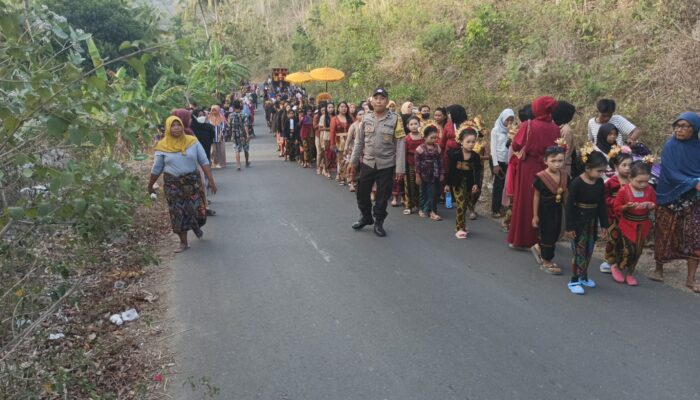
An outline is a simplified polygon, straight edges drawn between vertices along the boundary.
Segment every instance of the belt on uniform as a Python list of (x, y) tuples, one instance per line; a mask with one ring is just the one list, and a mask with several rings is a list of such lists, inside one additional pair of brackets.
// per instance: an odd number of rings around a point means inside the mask
[(642, 215), (638, 215), (632, 214), (628, 212), (623, 212), (622, 214), (624, 218), (630, 221), (635, 222), (641, 222), (649, 220), (649, 216), (648, 214)]
[(577, 207), (583, 209), (596, 209), (598, 206), (598, 204), (594, 203), (582, 203), (578, 202), (574, 204)]

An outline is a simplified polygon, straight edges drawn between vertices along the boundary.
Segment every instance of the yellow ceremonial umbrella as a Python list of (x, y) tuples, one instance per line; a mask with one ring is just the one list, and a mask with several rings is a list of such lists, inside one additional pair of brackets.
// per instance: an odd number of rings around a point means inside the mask
[(332, 68), (328, 67), (313, 69), (309, 74), (314, 80), (319, 81), (326, 82), (326, 92), (328, 87), (327, 82), (334, 82), (342, 80), (345, 76), (344, 72), (337, 69)]
[(310, 82), (314, 80), (309, 73), (303, 71), (299, 71), (288, 75), (285, 77), (285, 81), (286, 81), (293, 84), (301, 84)]

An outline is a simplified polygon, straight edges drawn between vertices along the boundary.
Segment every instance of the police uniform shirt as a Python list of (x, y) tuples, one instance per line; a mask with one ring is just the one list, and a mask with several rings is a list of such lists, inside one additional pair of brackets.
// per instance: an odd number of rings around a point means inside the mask
[[(388, 110), (384, 117), (378, 118), (373, 111), (366, 114), (357, 131), (357, 135), (350, 161), (351, 165), (358, 166), (360, 161), (371, 168), (382, 169), (396, 166), (396, 173), (405, 174), (405, 149), (404, 141), (405, 133), (398, 114)], [(361, 161), (360, 154), (364, 154)]]

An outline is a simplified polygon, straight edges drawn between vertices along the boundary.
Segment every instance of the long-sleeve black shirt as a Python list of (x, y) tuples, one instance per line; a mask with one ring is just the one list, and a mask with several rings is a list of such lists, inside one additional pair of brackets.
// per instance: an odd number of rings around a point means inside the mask
[(570, 185), (568, 191), (566, 214), (566, 230), (579, 232), (592, 219), (598, 219), (601, 227), (608, 228), (609, 224), (605, 200), (603, 179), (599, 178), (593, 185), (587, 183), (579, 176), (574, 179)]
[(483, 170), (483, 165), (480, 156), (473, 151), (469, 160), (465, 160), (462, 148), (461, 148), (448, 151), (447, 182), (448, 186), (456, 186), (461, 184), (462, 180), (466, 178), (468, 190), (470, 190), (473, 185), (481, 186)]

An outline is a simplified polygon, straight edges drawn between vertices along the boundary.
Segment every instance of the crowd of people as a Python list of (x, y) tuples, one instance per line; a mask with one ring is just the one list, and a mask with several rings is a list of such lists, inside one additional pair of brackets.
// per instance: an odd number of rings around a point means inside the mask
[(211, 169), (226, 167), (226, 142), (233, 142), (237, 170), (250, 164), (249, 149), (258, 97), (262, 97), (267, 124), (277, 140), (277, 155), (284, 161), (315, 169), (317, 175), (355, 192), (361, 217), (352, 227), (357, 230), (373, 224), (375, 234), (383, 238), (388, 205), (403, 206), (403, 213), (441, 222), (440, 207), (456, 207), (455, 237), (463, 241), (471, 235), (466, 222), (478, 218), (476, 205), (484, 188), (485, 172), (490, 172), (491, 216), (501, 219), (508, 246), (514, 249), (531, 251), (543, 272), (559, 276), (563, 270), (553, 261), (559, 240), (568, 239), (573, 255), (568, 290), (578, 295), (597, 285), (587, 272), (599, 237), (606, 238), (605, 261), (599, 268), (617, 283), (638, 286), (635, 271), (644, 246), (653, 232), (656, 269), (648, 278), (663, 282), (663, 265), (673, 260), (687, 260), (687, 287), (700, 294), (700, 286), (695, 279), (700, 253), (700, 191), (700, 115), (685, 111), (672, 124), (672, 135), (663, 147), (660, 171), (644, 145), (640, 143), (641, 129), (617, 113), (615, 101), (606, 98), (597, 102), (597, 115), (589, 119), (586, 139), (578, 144), (571, 123), (577, 111), (575, 105), (544, 96), (517, 110), (503, 109), (490, 131), (484, 128), (480, 117), (470, 118), (461, 104), (434, 108), (405, 101), (399, 109), (385, 88), (377, 88), (369, 98), (358, 103), (333, 102), (327, 92), (311, 98), (300, 88), (276, 89), (251, 85), (226, 97), (221, 103), (202, 110), (194, 105), (173, 111), (165, 123), (164, 134), (155, 147), (155, 156), (148, 191), (155, 194), (155, 183), (162, 173), (173, 231), (181, 237), (178, 252), (188, 249), (187, 234), (190, 229), (200, 238), (207, 217), (216, 213), (208, 208), (207, 190), (214, 194), (217, 189)]
[(700, 116), (692, 112), (683, 113), (672, 123), (672, 135), (663, 148), (660, 174), (651, 153), (640, 141), (642, 130), (618, 113), (613, 99), (601, 99), (597, 104), (597, 114), (588, 121), (586, 138), (578, 144), (571, 123), (577, 112), (575, 105), (543, 96), (516, 111), (503, 109), (489, 133), (478, 116), (470, 119), (464, 107), (458, 104), (437, 108), (405, 102), (399, 108), (384, 88), (378, 88), (369, 99), (357, 103), (333, 102), (326, 92), (313, 99), (300, 91), (267, 94), (264, 104), (266, 119), (271, 132), (276, 135), (278, 157), (306, 169), (316, 167), (316, 173), (356, 193), (361, 218), (352, 227), (359, 230), (371, 224), (379, 237), (385, 236), (384, 224), (388, 205), (403, 206), (403, 213), (441, 222), (440, 205), (456, 207), (455, 238), (467, 239), (470, 233), (466, 221), (478, 218), (476, 206), (484, 187), (485, 172), (490, 172), (491, 216), (502, 219), (508, 245), (513, 249), (531, 251), (543, 272), (559, 276), (563, 271), (554, 261), (556, 245), (562, 238), (569, 241), (573, 255), (568, 290), (578, 295), (597, 285), (587, 272), (599, 237), (606, 239), (605, 262), (599, 268), (619, 283), (637, 287), (635, 269), (650, 235), (654, 232), (656, 269), (648, 278), (663, 282), (663, 264), (677, 259), (688, 260), (687, 287), (700, 294), (695, 276), (700, 256), (700, 232), (695, 228), (700, 221)]

